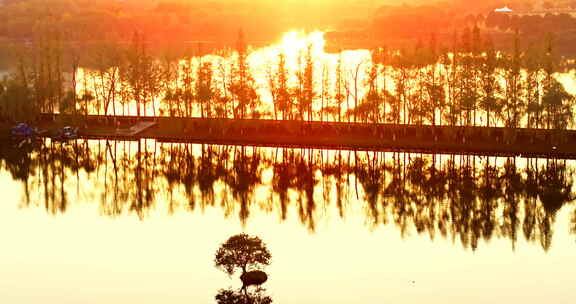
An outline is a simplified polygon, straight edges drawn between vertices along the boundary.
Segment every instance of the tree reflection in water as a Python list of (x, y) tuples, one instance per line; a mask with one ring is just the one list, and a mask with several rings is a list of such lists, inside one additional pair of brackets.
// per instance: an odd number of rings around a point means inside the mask
[(237, 290), (231, 289), (221, 289), (215, 297), (217, 303), (220, 304), (269, 304), (273, 302), (272, 298), (265, 294), (265, 289), (260, 287), (252, 291), (245, 293)]
[[(424, 155), (397, 153), (330, 151), (301, 149), (240, 147), (160, 143), (150, 140), (131, 142), (77, 140), (65, 145), (47, 141), (32, 149), (16, 150), (8, 145), (0, 146), (0, 167), (24, 185), (24, 206), (43, 204), (48, 213), (54, 215), (65, 212), (71, 202), (99, 200), (101, 214), (108, 216), (135, 214), (143, 220), (158, 202), (167, 202), (169, 214), (181, 209), (192, 211), (209, 207), (222, 208), (226, 217), (237, 216), (243, 224), (250, 220), (251, 211), (258, 210), (278, 214), (280, 222), (288, 219), (293, 211), (310, 231), (314, 231), (318, 222), (335, 208), (342, 219), (362, 209), (370, 230), (392, 222), (404, 237), (412, 232), (459, 241), (465, 248), (477, 249), (480, 240), (489, 240), (494, 237), (509, 239), (514, 249), (520, 235), (530, 242), (539, 242), (545, 250), (550, 249), (556, 215), (560, 209), (574, 200), (572, 174), (574, 170), (567, 161), (464, 156)], [(576, 235), (576, 209), (571, 220), (570, 231)]]

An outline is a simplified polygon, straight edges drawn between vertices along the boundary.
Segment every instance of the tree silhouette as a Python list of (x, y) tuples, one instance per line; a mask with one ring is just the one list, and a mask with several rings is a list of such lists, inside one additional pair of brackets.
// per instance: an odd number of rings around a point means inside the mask
[(224, 243), (220, 247), (216, 252), (215, 261), (215, 266), (230, 275), (233, 275), (239, 267), (245, 274), (248, 270), (259, 269), (270, 264), (271, 255), (266, 246), (260, 238), (256, 236), (252, 236), (242, 233), (231, 237)]

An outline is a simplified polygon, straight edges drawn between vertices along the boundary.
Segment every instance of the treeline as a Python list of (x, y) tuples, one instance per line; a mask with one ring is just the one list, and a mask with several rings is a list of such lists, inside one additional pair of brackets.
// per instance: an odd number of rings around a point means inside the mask
[(383, 6), (377, 9), (371, 24), (365, 24), (363, 29), (368, 30), (372, 33), (372, 37), (381, 41), (385, 41), (395, 39), (406, 39), (411, 40), (416, 37), (428, 35), (432, 32), (451, 32), (455, 28), (461, 28), (465, 26), (470, 22), (480, 21), (483, 17), (479, 10), (458, 9), (454, 6), (443, 4), (431, 5), (407, 6), (406, 5), (388, 6)]
[(34, 39), (35, 33), (44, 23), (48, 23), (66, 33), (66, 39), (76, 41), (113, 40), (123, 41), (130, 40), (132, 33), (137, 29), (154, 41), (204, 40), (208, 39), (217, 40), (227, 39), (234, 36), (233, 32), (239, 22), (248, 21), (244, 16), (246, 10), (229, 4), (230, 8), (220, 3), (214, 2), (167, 0), (163, 1), (109, 0), (90, 1), (86, 0), (22, 0), (7, 2), (0, 7), (0, 17), (3, 21), (0, 25), (0, 36), (12, 39)]
[(40, 23), (49, 22), (68, 34), (66, 39), (90, 41), (106, 39), (129, 41), (134, 30), (138, 30), (145, 34), (148, 38), (157, 42), (192, 40), (196, 41), (203, 40), (233, 42), (240, 23), (250, 36), (258, 40), (268, 40), (277, 39), (283, 32), (296, 28), (322, 28), (334, 26), (340, 20), (342, 15), (362, 17), (371, 14), (366, 4), (346, 1), (288, 1), (272, 2), (268, 0), (238, 0), (234, 1), (222, 0), (202, 1), (196, 0), (20, 0), (4, 0), (0, 7), (0, 36), (12, 39), (32, 39)]
[(491, 12), (487, 16), (484, 22), (487, 27), (492, 28), (496, 28), (505, 31), (516, 31), (516, 30), (525, 35), (538, 36), (542, 36), (548, 33), (566, 34), (569, 35), (576, 29), (576, 19), (567, 13), (561, 14), (531, 15), (513, 15)]
[[(518, 30), (524, 41), (536, 44), (547, 34), (551, 33), (556, 34), (559, 53), (570, 57), (574, 52), (574, 42), (576, 38), (573, 32), (576, 18), (568, 14), (551, 11), (547, 13), (540, 13), (547, 8), (551, 8), (550, 3), (544, 2), (544, 7), (539, 7), (538, 1), (518, 0), (502, 1), (498, 0), (473, 2), (461, 0), (455, 0), (432, 3), (421, 3), (417, 5), (385, 5), (376, 9), (371, 18), (360, 18), (350, 20), (337, 28), (327, 36), (335, 49), (343, 46), (348, 48), (371, 47), (379, 43), (401, 47), (408, 44), (412, 44), (415, 39), (426, 37), (433, 33), (437, 33), (440, 41), (447, 44), (451, 41), (450, 36), (453, 31), (477, 25), (490, 31), (495, 44), (501, 49), (512, 50), (513, 32)], [(566, 10), (575, 7), (573, 3), (555, 1), (553, 5)], [(512, 8), (514, 13), (496, 13), (495, 9), (505, 6)]]
[(134, 34), (131, 44), (108, 43), (86, 59), (80, 46), (64, 42), (59, 31), (45, 30), (22, 56), (14, 73), (3, 81), (0, 87), (0, 116), (13, 121), (33, 120), (38, 113), (63, 113), (81, 115), (95, 114), (112, 116), (120, 115), (222, 118), (271, 118), (275, 119), (461, 126), (493, 126), (559, 129), (565, 129), (572, 125), (574, 98), (555, 77), (559, 66), (552, 37), (537, 46), (523, 49), (517, 36), (513, 52), (498, 51), (487, 37), (482, 36), (478, 27), (454, 34), (452, 46), (440, 46), (433, 36), (409, 49), (374, 48), (368, 57), (359, 53), (351, 55), (365, 60), (354, 63), (346, 62), (346, 53), (327, 54), (317, 50), (311, 42), (297, 54), (275, 51), (263, 71), (254, 71), (249, 58), (262, 54), (248, 48), (243, 33), (239, 32), (236, 48), (210, 56), (189, 55), (182, 57), (152, 56), (142, 35)]
[[(25, 190), (24, 206), (45, 208), (48, 213), (56, 215), (67, 212), (71, 205), (83, 200), (84, 195), (100, 205), (100, 212), (107, 216), (135, 215), (143, 219), (156, 210), (164, 210), (168, 213), (221, 208), (225, 216), (238, 218), (243, 223), (249, 222), (256, 211), (277, 216), (280, 221), (295, 219), (312, 231), (326, 219), (326, 214), (338, 214), (343, 219), (354, 216), (359, 212), (363, 214), (367, 228), (374, 229), (383, 225), (394, 225), (404, 237), (414, 233), (459, 241), (464, 247), (475, 249), (494, 238), (508, 239), (513, 247), (522, 238), (529, 242), (538, 242), (546, 250), (551, 247), (558, 211), (572, 204), (575, 197), (573, 190), (573, 170), (566, 161), (529, 159), (522, 165), (512, 158), (434, 155), (427, 156), (398, 153), (281, 149), (180, 144), (164, 144), (153, 142), (76, 141), (68, 145), (41, 143), (37, 153), (24, 153), (7, 145), (0, 146), (0, 168), (9, 172), (13, 178), (22, 182)], [(570, 224), (576, 225), (575, 213)]]
[(432, 32), (439, 33), (449, 33), (459, 28), (463, 28), (467, 26), (480, 25), (484, 23), (487, 15), (495, 9), (500, 8), (506, 5), (518, 11), (530, 11), (533, 7), (533, 1), (523, 0), (511, 0), (507, 1), (495, 0), (478, 1), (474, 2), (462, 0), (452, 0), (450, 1), (428, 1), (420, 2), (415, 5), (398, 4), (396, 5), (385, 5), (378, 8), (375, 13), (370, 25), (365, 20), (364, 29), (370, 29), (371, 37), (384, 41), (399, 39), (406, 39), (410, 40), (416, 37), (427, 35)]

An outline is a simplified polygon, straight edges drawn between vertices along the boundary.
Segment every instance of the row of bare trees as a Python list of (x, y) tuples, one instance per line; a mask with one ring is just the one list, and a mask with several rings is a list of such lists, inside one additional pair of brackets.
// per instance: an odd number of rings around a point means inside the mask
[[(78, 141), (70, 145), (42, 144), (40, 153), (24, 153), (7, 145), (0, 149), (0, 168), (11, 173), (14, 179), (22, 181), (26, 195), (25, 204), (44, 206), (51, 215), (66, 212), (70, 203), (86, 200), (99, 200), (101, 213), (111, 216), (135, 214), (142, 218), (154, 210), (165, 208), (170, 213), (180, 210), (203, 210), (207, 208), (222, 208), (226, 216), (236, 216), (244, 223), (250, 221), (252, 213), (259, 209), (277, 215), (282, 222), (294, 216), (313, 232), (328, 210), (336, 210), (343, 219), (352, 215), (361, 205), (367, 226), (371, 229), (384, 225), (394, 224), (403, 236), (415, 233), (458, 240), (466, 247), (477, 248), (482, 240), (487, 241), (494, 237), (508, 238), (514, 246), (522, 234), (526, 240), (540, 242), (543, 248), (550, 249), (557, 212), (574, 201), (572, 168), (565, 161), (532, 159), (521, 165), (512, 158), (482, 158), (471, 156), (423, 156), (414, 154), (253, 148), (180, 144), (160, 144), (150, 141), (134, 143), (103, 141), (94, 142)], [(576, 225), (576, 215), (571, 224)], [(42, 198), (39, 202), (30, 198)]]
[[(433, 36), (425, 43), (417, 43), (413, 48), (397, 50), (382, 48), (371, 50), (371, 56), (355, 64), (346, 63), (346, 56), (363, 56), (358, 53), (354, 55), (317, 53), (311, 44), (299, 51), (296, 64), (289, 64), (286, 53), (279, 51), (268, 61), (265, 73), (257, 74), (266, 80), (258, 83), (250, 58), (260, 54), (248, 48), (241, 30), (236, 48), (213, 55), (165, 56), (152, 55), (144, 37), (136, 33), (129, 44), (107, 43), (90, 46), (81, 46), (65, 40), (59, 33), (47, 27), (23, 54), (17, 68), (0, 86), (0, 111), (2, 116), (18, 120), (30, 120), (39, 113), (66, 113), (82, 115), (94, 114), (112, 116), (122, 115), (218, 118), (268, 118), (288, 120), (308, 120), (463, 126), (491, 126), (566, 129), (573, 123), (574, 96), (568, 93), (557, 76), (559, 62), (555, 57), (552, 37), (539, 45), (522, 48), (517, 37), (512, 53), (497, 51), (488, 38), (482, 36), (477, 27), (454, 34), (453, 45), (446, 47), (438, 46)], [(87, 48), (91, 48), (89, 54), (81, 54)], [(336, 64), (328, 59), (335, 58)]]
[[(373, 52), (372, 69), (370, 73), (368, 93), (363, 102), (364, 107), (356, 110), (356, 115), (363, 115), (364, 121), (461, 126), (503, 126), (513, 128), (524, 127), (533, 128), (566, 129), (573, 121), (574, 96), (568, 93), (556, 77), (559, 62), (555, 57), (551, 37), (541, 45), (522, 49), (517, 37), (512, 53), (507, 53), (496, 50), (489, 39), (481, 36), (477, 27), (472, 30), (467, 29), (460, 35), (454, 34), (454, 44), (449, 47), (438, 47), (433, 36), (425, 47), (421, 42), (411, 51), (393, 51), (382, 49)], [(385, 89), (387, 79), (395, 89), (389, 90)]]

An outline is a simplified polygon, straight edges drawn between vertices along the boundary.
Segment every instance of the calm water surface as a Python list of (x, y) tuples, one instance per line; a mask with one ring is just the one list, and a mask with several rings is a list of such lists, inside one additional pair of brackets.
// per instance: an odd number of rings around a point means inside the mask
[(26, 154), (3, 145), (0, 149), (0, 185), (2, 196), (0, 207), (0, 303), (213, 303), (218, 289), (240, 287), (239, 279), (226, 276), (213, 265), (215, 250), (230, 236), (244, 231), (265, 240), (273, 257), (266, 288), (275, 303), (455, 303), (491, 303), (507, 301), (529, 303), (574, 303), (576, 297), (573, 293), (576, 245), (576, 212), (573, 200), (573, 162), (478, 157), (259, 148), (156, 143), (152, 141), (114, 142), (81, 140), (67, 145), (44, 142)]

